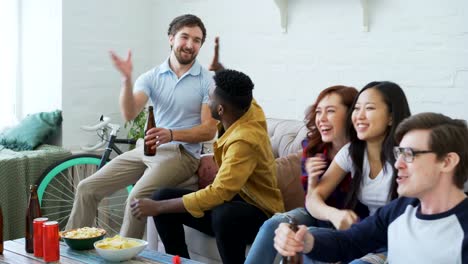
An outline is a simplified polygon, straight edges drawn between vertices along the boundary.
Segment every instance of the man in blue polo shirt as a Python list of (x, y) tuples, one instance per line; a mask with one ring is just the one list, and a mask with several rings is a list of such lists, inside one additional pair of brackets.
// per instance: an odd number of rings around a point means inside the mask
[[(128, 185), (135, 184), (128, 201), (150, 197), (156, 188), (195, 185), (192, 177), (198, 167), (201, 149), (201, 142), (212, 139), (216, 133), (216, 122), (212, 117), (207, 103), (209, 90), (213, 81), (211, 73), (200, 65), (196, 60), (197, 55), (206, 38), (206, 32), (203, 22), (195, 15), (183, 15), (176, 18), (170, 23), (168, 33), (171, 50), (170, 56), (160, 65), (141, 75), (136, 81), (133, 88), (131, 52), (124, 60), (111, 51), (111, 57), (115, 66), (122, 76), (122, 85), (120, 99), (121, 110), (125, 120), (133, 120), (142, 110), (149, 99), (154, 108), (154, 113), (157, 127), (148, 131), (145, 137), (147, 145), (157, 149), (156, 156), (144, 156), (142, 147), (125, 153), (117, 157), (97, 172), (79, 183), (72, 211), (67, 225), (67, 229), (93, 225), (98, 204), (103, 198)], [(127, 204), (121, 230), (121, 236), (140, 238), (144, 235), (145, 219), (138, 219), (132, 216), (129, 205)]]
[(337, 231), (318, 229), (308, 231), (305, 226), (301, 226), (295, 235), (286, 224), (282, 224), (276, 231), (275, 246), (281, 255), (290, 256), (298, 252), (304, 252), (312, 259), (321, 261), (332, 262), (352, 260), (381, 247), (388, 247), (388, 262), (392, 264), (397, 263), (468, 263), (468, 199), (463, 190), (468, 174), (468, 128), (465, 120), (452, 119), (441, 114), (429, 113), (422, 113), (410, 117), (401, 122), (395, 133), (396, 140), (399, 144), (394, 150), (396, 160), (395, 167), (398, 171), (397, 181), (399, 198), (379, 209), (375, 214), (356, 224), (346, 231)]

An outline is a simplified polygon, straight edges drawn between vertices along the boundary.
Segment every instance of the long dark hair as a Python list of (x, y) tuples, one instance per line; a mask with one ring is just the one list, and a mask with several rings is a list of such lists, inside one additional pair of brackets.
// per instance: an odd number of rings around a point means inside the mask
[(340, 96), (342, 104), (347, 107), (349, 113), (352, 108), (353, 101), (357, 94), (357, 88), (340, 85), (335, 85), (337, 86), (332, 86), (325, 89), (319, 94), (314, 103), (310, 106), (306, 112), (305, 118), (306, 126), (309, 130), (307, 135), (308, 143), (307, 147), (305, 149), (307, 156), (311, 157), (312, 156), (325, 147), (330, 147), (331, 143), (327, 143), (325, 146), (321, 138), (321, 136), (315, 124), (316, 118), (316, 110), (317, 106), (322, 99), (331, 94), (335, 93)]
[[(361, 183), (364, 176), (362, 170), (364, 158), (364, 154), (366, 150), (366, 142), (358, 138), (352, 122), (352, 112), (360, 95), (367, 89), (376, 89), (381, 95), (388, 108), (389, 113), (392, 118), (392, 122), (386, 133), (382, 146), (380, 159), (385, 173), (385, 163), (388, 162), (393, 165), (396, 162), (393, 154), (393, 148), (396, 144), (394, 137), (395, 131), (402, 120), (411, 115), (407, 99), (401, 87), (395, 83), (386, 81), (380, 82), (371, 82), (362, 88), (354, 100), (351, 111), (348, 112), (347, 125), (347, 134), (350, 140), (349, 153), (353, 163), (353, 167), (355, 171), (352, 181), (350, 190), (347, 196), (345, 204), (346, 208), (354, 208), (358, 200), (357, 198), (360, 191)], [(397, 172), (392, 166), (393, 171), (392, 176), (393, 178), (389, 194), (389, 200), (396, 198), (398, 194), (396, 191), (397, 185), (395, 180)]]

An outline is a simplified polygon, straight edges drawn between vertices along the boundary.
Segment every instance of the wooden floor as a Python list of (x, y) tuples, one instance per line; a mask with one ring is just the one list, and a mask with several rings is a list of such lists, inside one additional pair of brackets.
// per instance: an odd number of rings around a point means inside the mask
[[(3, 255), (0, 255), (0, 263), (29, 264), (37, 264), (44, 263), (43, 259), (35, 257), (33, 254), (27, 253), (25, 251), (24, 239), (17, 239), (4, 242), (4, 250)], [(88, 264), (99, 263), (108, 263), (98, 255), (95, 250), (88, 250), (80, 251), (72, 250), (65, 244), (61, 241), (60, 248), (60, 260), (56, 263), (69, 264), (80, 264), (84, 263)], [(128, 261), (119, 263), (132, 264), (172, 264), (172, 258), (173, 256), (155, 251), (146, 249), (136, 257)], [(182, 264), (200, 264), (200, 262), (186, 259), (182, 259)]]

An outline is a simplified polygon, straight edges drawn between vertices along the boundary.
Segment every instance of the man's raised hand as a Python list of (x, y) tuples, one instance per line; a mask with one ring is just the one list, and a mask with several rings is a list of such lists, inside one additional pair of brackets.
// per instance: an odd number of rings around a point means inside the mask
[(224, 69), (224, 67), (219, 61), (219, 36), (215, 37), (214, 54), (212, 61), (208, 68), (209, 71), (219, 71)]
[(119, 57), (114, 51), (110, 51), (110, 55), (114, 65), (116, 68), (122, 75), (125, 79), (130, 80), (131, 78), (133, 68), (131, 59), (132, 55), (130, 49), (127, 54), (127, 58), (125, 60)]

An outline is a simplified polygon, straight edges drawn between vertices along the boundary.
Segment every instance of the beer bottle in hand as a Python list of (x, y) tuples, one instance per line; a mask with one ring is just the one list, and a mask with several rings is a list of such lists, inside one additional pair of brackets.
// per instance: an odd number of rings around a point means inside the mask
[[(303, 262), (303, 258), (302, 253), (299, 252), (295, 254), (297, 255), (291, 256), (283, 256), (282, 260), (282, 264), (302, 264)], [(292, 231), (296, 232), (298, 231), (298, 227), (297, 223), (295, 219), (291, 217), (289, 220), (290, 227)]]
[(0, 204), (0, 255), (4, 254), (3, 253), (4, 246), (3, 245), (3, 217), (2, 208)]
[[(149, 106), (148, 113), (148, 117), (145, 128), (145, 137), (147, 132), (149, 129), (156, 127), (155, 122), (155, 120), (153, 110), (153, 106)], [(154, 156), (156, 153), (156, 148), (152, 149), (153, 146), (152, 145), (148, 145), (146, 144), (146, 140), (145, 138), (144, 145), (144, 155), (149, 156)]]
[(37, 185), (30, 185), (30, 194), (29, 201), (26, 213), (26, 217), (25, 240), (25, 248), (26, 252), (31, 253), (33, 253), (33, 220), (36, 218), (41, 217), (41, 213), (38, 196), (37, 193)]

